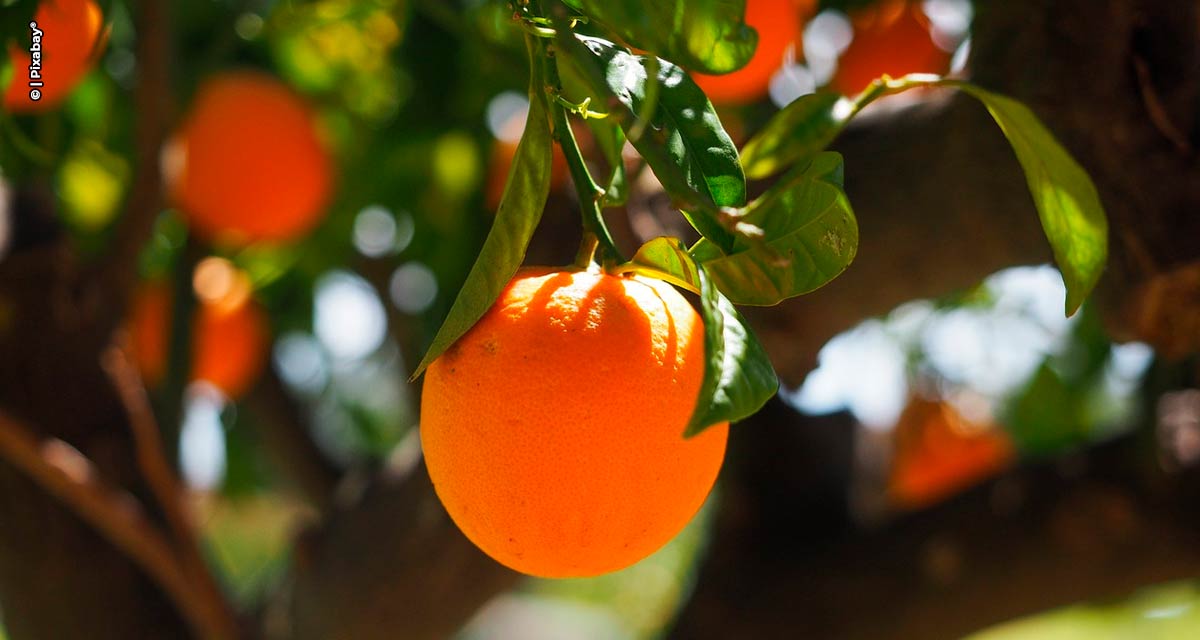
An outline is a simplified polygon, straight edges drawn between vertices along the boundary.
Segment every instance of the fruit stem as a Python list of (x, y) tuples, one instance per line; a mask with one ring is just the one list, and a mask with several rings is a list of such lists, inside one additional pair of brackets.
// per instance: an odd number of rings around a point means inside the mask
[[(607, 267), (626, 262), (616, 246), (603, 219), (601, 201), (606, 191), (598, 186), (588, 169), (571, 127), (566, 108), (555, 98), (549, 101), (553, 128), (553, 136), (562, 150), (579, 200), (584, 234), (580, 255), (584, 253), (589, 243), (588, 234), (593, 236), (599, 246), (586, 253), (592, 254), (597, 248), (602, 265)], [(562, 88), (553, 44), (543, 40), (538, 40), (543, 53), (543, 62), (548, 94), (555, 97), (561, 95)]]
[(594, 264), (595, 254), (599, 244), (599, 240), (596, 234), (590, 231), (584, 230), (581, 242), (573, 264), (580, 269), (587, 270), (590, 266)]

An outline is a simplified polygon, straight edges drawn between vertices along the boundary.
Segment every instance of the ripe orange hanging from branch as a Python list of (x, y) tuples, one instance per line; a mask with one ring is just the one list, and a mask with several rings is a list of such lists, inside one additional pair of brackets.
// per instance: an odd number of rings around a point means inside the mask
[(788, 49), (793, 46), (799, 52), (801, 41), (802, 26), (813, 13), (816, 7), (816, 0), (746, 0), (746, 23), (757, 31), (759, 39), (754, 55), (746, 66), (731, 73), (719, 75), (693, 74), (694, 79), (714, 104), (745, 104), (759, 99), (767, 94), (772, 76), (784, 63)]
[(210, 238), (238, 242), (294, 240), (308, 232), (322, 219), (333, 189), (333, 164), (311, 109), (298, 95), (276, 79), (254, 71), (226, 72), (202, 84), (192, 107), (169, 146), (165, 161), (171, 198), (182, 211), (193, 229)]
[[(23, 45), (10, 44), (9, 57), (13, 74), (4, 94), (4, 109), (13, 113), (28, 113), (45, 111), (58, 107), (69, 94), (95, 65), (104, 47), (108, 31), (104, 28), (102, 11), (93, 0), (41, 0), (32, 19), (43, 34), (39, 43), (41, 87), (30, 87), (31, 42)], [(35, 102), (29, 93), (36, 88), (40, 97)]]
[(886, 0), (853, 13), (851, 19), (854, 30), (853, 40), (838, 60), (838, 68), (832, 84), (835, 89), (848, 95), (856, 95), (875, 79), (883, 75), (897, 77), (912, 73), (945, 73), (949, 67), (950, 54), (938, 47), (931, 36), (931, 26), (919, 3), (903, 0)]
[[(229, 397), (236, 398), (245, 393), (257, 379), (266, 363), (269, 338), (268, 322), (264, 311), (252, 297), (249, 282), (245, 275), (223, 260), (210, 257), (197, 267), (194, 282), (198, 305), (193, 317), (190, 380), (203, 380), (218, 388)], [(173, 293), (164, 281), (145, 283), (136, 294), (130, 316), (131, 354), (148, 385), (155, 386), (165, 379), (170, 334)]]
[(437, 493), (458, 526), (474, 543), (499, 562), (524, 573), (549, 577), (591, 576), (627, 567), (655, 551), (682, 529), (706, 499), (721, 466), (729, 426), (719, 424), (688, 440), (682, 437), (699, 394), (704, 372), (704, 329), (699, 315), (676, 290), (662, 281), (589, 272), (525, 269), (518, 273), (485, 317), (427, 369), (422, 398), (421, 437), (428, 469)]

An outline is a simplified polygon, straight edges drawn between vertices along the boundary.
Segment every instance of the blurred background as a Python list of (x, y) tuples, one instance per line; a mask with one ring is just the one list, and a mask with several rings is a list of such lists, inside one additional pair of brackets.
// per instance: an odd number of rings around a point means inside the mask
[[(407, 380), (452, 302), (490, 226), (528, 109), (523, 34), (505, 3), (481, 0), (195, 0), (169, 3), (160, 23), (146, 18), (144, 1), (108, 0), (83, 41), (79, 77), (57, 103), (30, 113), (8, 101), (0, 120), (0, 307), (1, 407), (37, 427), (55, 396), (51, 379), (74, 362), (16, 330), (53, 316), (57, 272), (98, 273), (124, 250), (137, 274), (127, 297), (90, 301), (121, 316), (109, 322), (142, 381), (197, 518), (202, 553), (239, 611), (268, 637), (651, 638), (661, 637), (1012, 638), (1187, 638), (1200, 636), (1200, 501), (1200, 367), (1196, 358), (1197, 242), (1184, 212), (1194, 203), (1197, 130), (1197, 3), (924, 0), (748, 0), (747, 20), (761, 35), (752, 64), (728, 76), (698, 78), (739, 145), (791, 100), (823, 88), (853, 95), (880, 74), (955, 73), (1026, 99), (1094, 175), (1118, 236), (1109, 281), (1078, 315), (1063, 317), (1064, 291), (1013, 157), (979, 108), (932, 90), (879, 101), (834, 147), (846, 155), (846, 186), (864, 234), (857, 261), (840, 280), (801, 299), (747, 313), (782, 376), (781, 393), (757, 416), (734, 428), (723, 476), (705, 508), (674, 542), (628, 570), (592, 579), (552, 581), (516, 577), (468, 546), (431, 496), (416, 440), (419, 384)], [(262, 155), (286, 168), (303, 164), (231, 123), (242, 108), (265, 130), (284, 126), (255, 88), (230, 90), (237, 107), (221, 113), (213, 87), (249, 69), (260, 86), (280, 87), (311, 116), (311, 135), (329, 159), (277, 184), (316, 184), (312, 218), (297, 232), (245, 231), (237, 237), (191, 229), (178, 209), (198, 171), (180, 177), (181, 144), (229, 158)], [(37, 568), (47, 553), (79, 549), (52, 507), (30, 507), (13, 470), (0, 468), (0, 614), (12, 637), (68, 637), (40, 631), (50, 593), (77, 573)], [(660, 235), (696, 238), (634, 152), (627, 150), (629, 204), (606, 214), (624, 251)], [(563, 264), (573, 259), (579, 236), (578, 211), (564, 166), (556, 166), (549, 203), (526, 263)], [(0, 3), (12, 51), (0, 74), (0, 87), (20, 85), (30, 3)], [(42, 427), (104, 465), (117, 465), (89, 435), (53, 427), (56, 417)], [(122, 221), (137, 206), (148, 210), (149, 241), (127, 251)], [(94, 380), (66, 379), (63, 422), (92, 411), (72, 396)], [(97, 578), (79, 578), (58, 603), (65, 619)], [(44, 313), (19, 307), (39, 287), (48, 292)], [(168, 144), (151, 156), (143, 145), (156, 126)], [(583, 151), (601, 167), (601, 154), (582, 126)], [(73, 11), (92, 11), (83, 0), (56, 0)], [(1173, 193), (1170, 207), (1139, 193)], [(167, 608), (134, 592), (132, 602)], [(27, 363), (52, 360), (44, 374)]]

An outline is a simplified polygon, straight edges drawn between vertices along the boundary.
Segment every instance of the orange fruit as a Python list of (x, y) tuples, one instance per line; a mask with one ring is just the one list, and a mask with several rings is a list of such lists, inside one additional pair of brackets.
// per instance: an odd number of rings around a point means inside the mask
[[(250, 295), (249, 284), (242, 273), (204, 273), (206, 266), (203, 262), (197, 270), (197, 308), (193, 317), (191, 363), (192, 369), (191, 380), (203, 380), (220, 389), (230, 398), (241, 397), (257, 379), (266, 363), (269, 334), (266, 313)], [(154, 281), (143, 285), (135, 295), (129, 320), (131, 356), (149, 386), (156, 386), (164, 380), (168, 351), (173, 294), (166, 282)]]
[(728, 424), (717, 425), (690, 439), (682, 437), (702, 384), (705, 357), (703, 327), (699, 315), (676, 290), (661, 281), (588, 272), (526, 269), (517, 274), (494, 305), (476, 325), (428, 368), (423, 387), (420, 432), (428, 471), (442, 503), (463, 533), (492, 558), (517, 571), (543, 577), (591, 576), (624, 568), (656, 551), (684, 527), (708, 496), (723, 461)]
[(832, 84), (836, 90), (849, 95), (856, 95), (875, 79), (885, 74), (896, 78), (911, 73), (944, 73), (949, 69), (950, 54), (938, 47), (932, 39), (929, 21), (918, 3), (901, 0), (885, 0), (850, 15), (854, 30), (854, 38), (838, 60), (838, 68)]
[(102, 11), (93, 0), (42, 0), (35, 11), (34, 20), (44, 34), (41, 38), (41, 75), (40, 100), (32, 100), (29, 74), (32, 57), (29, 49), (32, 43), (32, 30), (27, 31), (29, 39), (10, 45), (9, 54), (13, 75), (4, 95), (4, 109), (10, 112), (23, 113), (49, 110), (59, 106), (71, 91), (94, 66), (102, 50), (107, 33), (104, 28)]
[(322, 219), (333, 189), (333, 167), (330, 155), (320, 136), (315, 116), (307, 104), (280, 81), (256, 71), (225, 72), (208, 80), (200, 88), (191, 109), (173, 138), (164, 159), (171, 198), (183, 212), (192, 228), (207, 237), (241, 243), (259, 241), (289, 241), (309, 232)]
[(746, 0), (746, 22), (758, 32), (759, 41), (753, 57), (747, 65), (731, 73), (718, 75), (695, 73), (692, 77), (714, 104), (744, 104), (758, 100), (767, 94), (772, 75), (783, 65), (788, 48), (794, 45), (798, 52), (801, 42), (802, 26), (813, 13), (816, 6), (816, 0)]
[(998, 473), (1010, 464), (1015, 454), (1011, 440), (1004, 431), (993, 425), (971, 423), (948, 403), (912, 398), (903, 413), (895, 432), (896, 448), (888, 491), (899, 505), (908, 508), (920, 508), (934, 504), (960, 492)]

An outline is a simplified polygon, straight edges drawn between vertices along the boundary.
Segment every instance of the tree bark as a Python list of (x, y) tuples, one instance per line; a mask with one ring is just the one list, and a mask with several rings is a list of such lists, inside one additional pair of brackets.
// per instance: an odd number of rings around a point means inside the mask
[[(151, 506), (150, 492), (138, 476), (128, 418), (99, 360), (108, 337), (85, 319), (72, 291), (72, 259), (55, 244), (9, 256), (0, 266), (0, 358), (0, 407), (50, 435), (71, 444), (94, 462), (104, 476)], [(176, 611), (138, 568), (59, 502), (6, 463), (0, 462), (0, 598), (9, 635), (16, 640), (28, 638), (115, 638), (188, 637), (189, 631)]]

